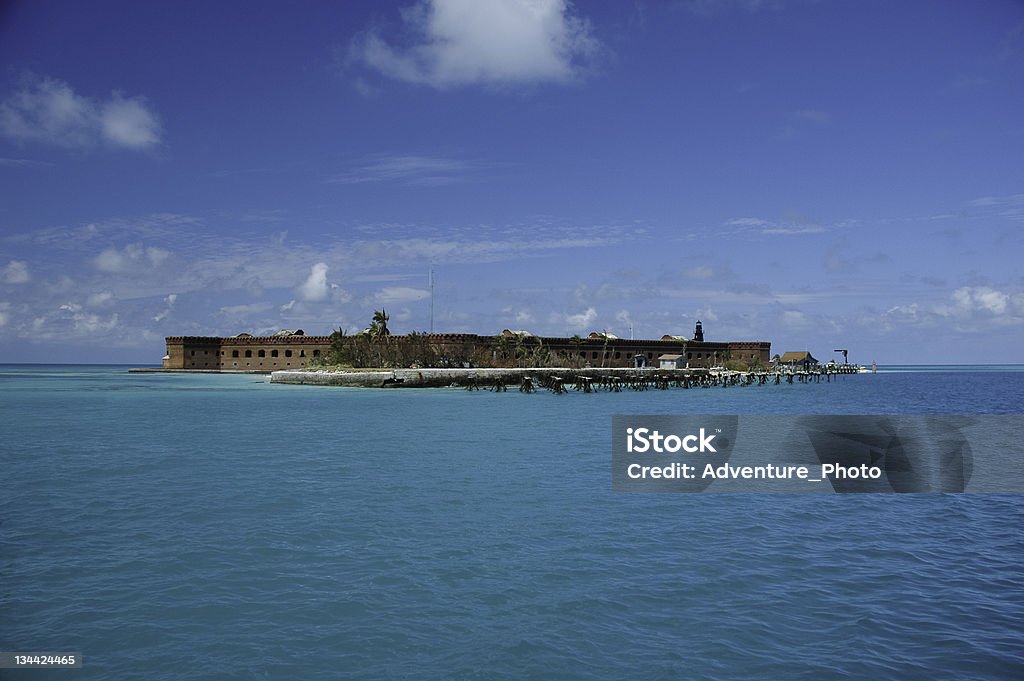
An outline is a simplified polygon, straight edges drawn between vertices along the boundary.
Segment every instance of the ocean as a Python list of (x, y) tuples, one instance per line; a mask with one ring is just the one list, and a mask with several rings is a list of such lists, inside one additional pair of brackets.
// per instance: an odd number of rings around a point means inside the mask
[(1024, 679), (1024, 496), (1013, 494), (625, 494), (610, 488), (610, 427), (613, 414), (1024, 414), (1023, 367), (890, 367), (825, 383), (589, 394), (467, 392), (459, 389), (383, 390), (274, 385), (257, 375), (127, 374), (126, 367), (4, 365), (0, 378), (0, 651), (75, 651), (84, 657), (80, 670), (0, 670), (0, 679), (858, 679)]

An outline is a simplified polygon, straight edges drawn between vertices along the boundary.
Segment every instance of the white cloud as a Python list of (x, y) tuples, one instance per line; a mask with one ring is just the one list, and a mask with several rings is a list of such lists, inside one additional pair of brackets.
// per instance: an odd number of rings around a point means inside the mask
[(119, 92), (115, 92), (110, 100), (103, 105), (100, 114), (100, 125), (104, 139), (116, 146), (134, 149), (145, 149), (159, 144), (161, 131), (160, 121), (154, 112), (147, 108), (145, 101), (142, 97), (126, 98)]
[(1024, 204), (1024, 193), (1004, 196), (987, 196), (974, 199), (968, 202), (968, 205), (974, 207), (984, 207), (1006, 205), (1017, 205)]
[(823, 233), (828, 231), (824, 226), (818, 225), (810, 224), (808, 225), (792, 225), (769, 227), (761, 230), (761, 234), (772, 235), (793, 235)]
[(1024, 324), (1024, 292), (1017, 290), (1002, 290), (988, 286), (966, 286), (955, 289), (950, 295), (949, 302), (934, 304), (913, 303), (897, 305), (890, 308), (879, 319), (888, 329), (891, 325), (914, 326), (929, 328), (954, 326), (959, 331), (980, 332), (998, 328)]
[(763, 10), (779, 10), (783, 5), (782, 0), (683, 0), (682, 5), (698, 16), (709, 17), (736, 10), (740, 10), (753, 13)]
[(139, 149), (152, 148), (160, 143), (161, 127), (159, 118), (142, 97), (127, 98), (115, 91), (107, 101), (77, 95), (68, 83), (57, 79), (28, 77), (23, 88), (0, 103), (0, 134), (19, 142), (36, 142), (67, 148), (88, 148), (102, 142), (116, 148)]
[(86, 304), (89, 307), (101, 307), (110, 303), (114, 300), (114, 294), (108, 291), (102, 291), (91, 294), (87, 299)]
[(170, 294), (163, 299), (166, 306), (165, 309), (153, 317), (153, 321), (159, 322), (166, 318), (172, 311), (177, 298), (177, 294)]
[(23, 261), (12, 260), (1, 270), (4, 283), (11, 284), (21, 284), (29, 282), (31, 278), (28, 269), (27, 263)]
[(691, 279), (702, 280), (710, 279), (714, 273), (711, 267), (705, 265), (701, 265), (688, 269), (686, 272), (686, 276)]
[(326, 300), (330, 291), (330, 286), (327, 281), (327, 277), (328, 267), (325, 263), (321, 262), (313, 265), (309, 275), (303, 284), (298, 287), (298, 295), (300, 299), (309, 302), (314, 302)]
[(387, 76), (408, 82), (441, 88), (471, 84), (505, 84), (570, 81), (579, 74), (579, 59), (591, 56), (598, 48), (589, 23), (574, 14), (567, 0), (424, 0), (403, 12), (403, 18), (418, 42), (406, 47), (394, 47), (372, 30), (353, 43), (351, 57)]
[(482, 234), (475, 240), (412, 238), (353, 242), (346, 250), (351, 261), (362, 265), (373, 264), (392, 266), (396, 263), (439, 263), (466, 262), (481, 263), (511, 260), (522, 256), (550, 251), (604, 246), (618, 243), (621, 239), (615, 236), (599, 237), (525, 238), (488, 239)]
[(259, 315), (268, 312), (272, 309), (272, 304), (265, 302), (256, 302), (256, 303), (233, 305), (234, 306), (224, 306), (218, 309), (219, 314), (233, 321), (237, 321), (253, 315)]
[[(779, 236), (811, 234), (828, 232), (829, 228), (809, 220), (803, 219), (782, 223), (777, 223), (772, 221), (749, 217), (742, 217), (728, 220), (723, 224), (726, 226), (737, 227), (739, 232), (751, 232), (766, 235), (775, 235)], [(835, 228), (847, 226), (843, 223), (838, 223)]]
[(1024, 314), (1024, 294), (1019, 292), (1009, 293), (986, 286), (980, 286), (974, 287), (967, 286), (956, 289), (951, 296), (954, 305), (940, 309), (945, 313), (960, 316), (972, 316), (978, 314), (989, 316), (1003, 316), (1021, 318)]
[(407, 287), (385, 287), (372, 296), (373, 302), (377, 304), (390, 304), (419, 301), (429, 297), (429, 291)]
[(397, 155), (393, 156), (380, 156), (349, 171), (329, 177), (326, 181), (333, 184), (354, 184), (389, 181), (421, 186), (438, 186), (457, 183), (463, 181), (474, 166), (470, 163), (456, 159), (415, 155)]
[(89, 146), (94, 140), (96, 112), (92, 103), (87, 99), (76, 95), (67, 83), (52, 78), (35, 81), (0, 104), (0, 131), (6, 136), (19, 141), (40, 141), (59, 146), (74, 147)]
[(570, 329), (580, 331), (588, 329), (593, 325), (597, 318), (597, 313), (595, 307), (588, 307), (585, 311), (578, 313), (565, 316), (565, 323)]
[(103, 334), (109, 333), (120, 327), (120, 317), (115, 313), (107, 317), (84, 311), (81, 305), (74, 303), (66, 303), (58, 306), (54, 312), (46, 312), (32, 320), (27, 329), (28, 334), (39, 339), (47, 339), (73, 337), (87, 337), (102, 338)]
[(793, 310), (787, 310), (782, 313), (782, 325), (788, 330), (803, 330), (814, 327), (812, 323), (804, 312)]
[(23, 168), (41, 168), (50, 166), (51, 164), (47, 162), (37, 161), (28, 159), (0, 158), (0, 167)]
[(112, 247), (105, 249), (93, 259), (94, 266), (101, 271), (111, 273), (122, 273), (139, 269), (159, 266), (169, 257), (170, 252), (164, 249), (156, 247), (144, 247), (140, 244), (130, 244), (121, 249), (117, 249)]
[(773, 224), (768, 221), (757, 218), (745, 217), (735, 218), (727, 221), (723, 224), (730, 226), (752, 227), (769, 226)]
[(156, 247), (146, 247), (146, 256), (150, 263), (155, 266), (159, 266), (161, 264), (169, 257), (170, 253), (169, 251)]
[(528, 311), (524, 310), (521, 310), (516, 313), (514, 317), (514, 321), (517, 326), (527, 324), (531, 324), (535, 322), (534, 316)]
[(1001, 196), (987, 196), (974, 199), (968, 202), (968, 205), (975, 208), (990, 208), (997, 212), (993, 214), (1003, 218), (1018, 221), (1024, 221), (1024, 194), (1016, 194)]
[(719, 317), (710, 306), (701, 309), (697, 309), (695, 313), (696, 318), (699, 320), (715, 322), (719, 321)]
[(97, 269), (106, 272), (119, 272), (123, 269), (125, 260), (124, 256), (116, 249), (112, 248), (105, 249), (92, 260)]
[(84, 313), (79, 311), (71, 315), (72, 329), (79, 334), (92, 334), (109, 332), (118, 327), (119, 323), (119, 318), (116, 313), (107, 318), (91, 313)]
[(9, 320), (9, 314), (10, 304), (6, 302), (2, 302), (0, 305), (0, 328), (6, 326)]

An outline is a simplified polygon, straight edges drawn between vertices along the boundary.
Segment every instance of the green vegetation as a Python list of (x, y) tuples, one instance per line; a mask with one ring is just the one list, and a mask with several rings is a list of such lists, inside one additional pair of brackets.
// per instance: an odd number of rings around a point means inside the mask
[[(394, 336), (388, 328), (389, 317), (385, 310), (374, 311), (369, 327), (351, 335), (339, 328), (331, 334), (331, 345), (325, 356), (310, 365), (357, 369), (384, 368), (457, 368), (461, 367), (500, 368), (558, 367), (579, 368), (589, 363), (588, 358), (601, 368), (622, 360), (616, 354), (623, 351), (607, 333), (601, 340), (575, 335), (569, 339), (569, 348), (556, 349), (548, 346), (543, 338), (525, 333), (500, 334), (478, 343), (471, 335), (462, 340), (456, 335), (439, 338), (423, 332)], [(765, 368), (760, 360), (734, 359), (729, 352), (723, 354), (715, 353), (713, 364), (737, 371)], [(688, 349), (687, 341), (680, 341), (678, 353), (685, 357)], [(589, 357), (600, 352), (600, 358)], [(650, 361), (656, 366), (655, 358)]]

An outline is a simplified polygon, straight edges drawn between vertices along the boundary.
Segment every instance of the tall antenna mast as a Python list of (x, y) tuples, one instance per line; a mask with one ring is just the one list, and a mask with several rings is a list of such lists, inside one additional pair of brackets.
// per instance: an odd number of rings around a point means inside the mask
[(430, 334), (433, 334), (434, 330), (434, 282), (433, 267), (431, 266), (429, 273), (430, 304)]

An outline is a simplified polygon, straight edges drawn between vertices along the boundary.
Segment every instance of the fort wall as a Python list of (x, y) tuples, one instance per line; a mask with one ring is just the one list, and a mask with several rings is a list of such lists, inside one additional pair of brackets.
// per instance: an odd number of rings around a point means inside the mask
[[(768, 365), (770, 358), (770, 341), (707, 342), (703, 341), (547, 337), (533, 336), (518, 338), (469, 334), (428, 334), (416, 337), (418, 341), (427, 343), (439, 350), (471, 348), (478, 355), (490, 356), (491, 363), (499, 366), (531, 361), (529, 352), (516, 355), (517, 347), (530, 351), (543, 348), (548, 365), (570, 367), (598, 367), (621, 368), (658, 365), (658, 358), (664, 354), (683, 354), (685, 363), (692, 368), (709, 368), (732, 360), (750, 364)], [(332, 337), (296, 335), (256, 336), (243, 335), (228, 337), (171, 336), (166, 338), (167, 352), (162, 367), (171, 369), (241, 371), (269, 371), (304, 368), (329, 353)], [(401, 343), (408, 336), (390, 336), (388, 342)]]

